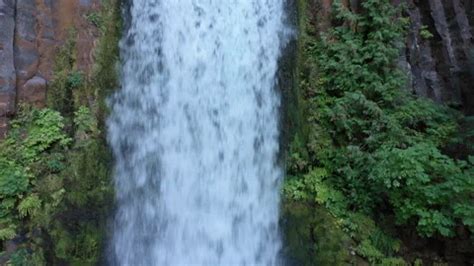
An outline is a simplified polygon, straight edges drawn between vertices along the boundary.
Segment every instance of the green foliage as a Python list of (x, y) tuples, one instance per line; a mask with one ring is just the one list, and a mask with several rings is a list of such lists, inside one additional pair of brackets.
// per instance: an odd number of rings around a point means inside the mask
[[(110, 178), (111, 158), (101, 129), (106, 111), (105, 96), (117, 85), (115, 67), (118, 57), (118, 42), (120, 31), (120, 12), (119, 1), (107, 0), (98, 15), (102, 20), (102, 27), (109, 27), (107, 31), (101, 30), (93, 73), (84, 73), (77, 70), (75, 41), (78, 35), (71, 29), (68, 39), (57, 54), (53, 79), (48, 88), (48, 108), (38, 110), (24, 106), (14, 120), (8, 138), (0, 144), (0, 246), (5, 247), (6, 240), (13, 239), (22, 242), (14, 253), (2, 253), (9, 260), (8, 265), (93, 265), (97, 264), (105, 235), (105, 222), (110, 207), (113, 191)], [(95, 16), (89, 18), (95, 21)]]
[(313, 206), (295, 201), (287, 200), (283, 206), (283, 210), (285, 218), (285, 223), (283, 227), (285, 231), (285, 242), (286, 244), (284, 256), (288, 258), (292, 265), (347, 265), (353, 262), (354, 257), (350, 255), (349, 249), (352, 244), (349, 236), (343, 231), (337, 218), (330, 214), (325, 208), (318, 206)]
[[(405, 265), (404, 261), (396, 257), (400, 249), (400, 242), (381, 230), (374, 221), (388, 217), (398, 225), (416, 228), (421, 236), (454, 236), (456, 226), (465, 226), (473, 232), (474, 202), (473, 164), (468, 161), (473, 150), (465, 143), (473, 143), (468, 120), (461, 126), (462, 116), (455, 111), (427, 100), (414, 97), (405, 88), (406, 78), (398, 66), (399, 45), (403, 40), (408, 20), (401, 17), (401, 9), (391, 5), (388, 0), (368, 0), (362, 2), (358, 14), (351, 11), (339, 1), (334, 1), (333, 12), (333, 22), (336, 26), (317, 36), (304, 35), (302, 54), (305, 66), (300, 68), (298, 89), (305, 95), (304, 104), (300, 104), (306, 120), (304, 135), (297, 130), (289, 149), (287, 161), (289, 174), (283, 190), (287, 200), (325, 208), (338, 220), (338, 226), (354, 240), (356, 253), (377, 265)], [(463, 145), (463, 153), (449, 152), (452, 144)]]
[(91, 136), (97, 135), (100, 133), (98, 127), (97, 118), (92, 114), (90, 109), (84, 106), (80, 106), (77, 111), (74, 112), (74, 124), (76, 128), (76, 138), (82, 140), (87, 139)]
[(48, 87), (48, 96), (47, 98), (48, 106), (59, 111), (63, 114), (70, 114), (73, 109), (72, 85), (80, 85), (82, 78), (79, 78), (79, 75), (73, 75), (76, 57), (76, 38), (77, 32), (73, 29), (71, 29), (68, 34), (65, 44), (59, 48), (55, 60), (54, 76)]
[(373, 264), (381, 260), (384, 256), (380, 251), (373, 246), (372, 245), (369, 240), (365, 240), (361, 242), (357, 248), (357, 253), (362, 256), (369, 259), (369, 261)]
[(39, 176), (49, 172), (46, 166), (45, 166), (53, 150), (58, 150), (65, 149), (70, 140), (63, 131), (64, 127), (63, 120), (59, 113), (49, 109), (38, 110), (34, 109), (23, 108), (18, 116), (18, 119), (12, 122), (12, 128), (8, 138), (0, 144), (0, 198), (2, 201), (0, 204), (0, 240), (6, 240), (15, 237), (18, 232), (20, 221), (27, 219), (31, 220), (30, 226), (34, 227), (37, 225), (32, 218), (36, 213), (41, 211), (42, 205), (42, 201), (37, 193), (36, 186), (40, 182)]
[(426, 40), (433, 38), (434, 36), (429, 30), (427, 26), (425, 25), (424, 25), (420, 28), (420, 32), (419, 33), (422, 38)]
[(29, 265), (28, 261), (28, 257), (29, 255), (27, 250), (25, 249), (19, 249), (12, 254), (9, 261), (9, 264), (13, 266), (25, 266)]
[(0, 158), (0, 199), (7, 199), (8, 197), (15, 196), (22, 193), (26, 192), (29, 184), (28, 176), (22, 167), (15, 164), (15, 162), (7, 160), (6, 158)]
[(370, 178), (377, 183), (382, 183), (387, 191), (390, 203), (394, 206), (394, 210), (399, 223), (403, 224), (408, 222), (411, 218), (416, 218), (418, 231), (423, 235), (430, 236), (437, 232), (444, 236), (452, 236), (456, 218), (460, 220), (469, 227), (469, 217), (460, 217), (455, 207), (469, 205), (474, 186), (471, 175), (466, 172), (467, 165), (463, 162), (457, 162), (440, 152), (435, 146), (425, 143), (419, 143), (405, 149), (394, 148), (389, 150), (379, 150), (375, 156), (377, 163), (370, 173)]
[[(88, 108), (80, 107), (75, 113), (76, 138), (74, 144), (65, 131), (62, 115), (50, 109), (41, 110), (24, 108), (13, 123), (12, 129), (8, 138), (0, 144), (0, 199), (0, 240), (9, 240), (20, 234), (28, 237), (31, 248), (49, 248), (41, 243), (41, 239), (53, 239), (52, 246), (57, 258), (91, 264), (97, 260), (102, 243), (103, 228), (112, 193), (112, 189), (109, 178), (110, 157), (97, 129), (97, 120)], [(12, 263), (21, 259), (11, 255)], [(31, 256), (43, 257), (32, 252)]]
[(395, 258), (385, 258), (381, 259), (381, 260), (379, 265), (384, 266), (405, 266), (410, 265), (404, 259), (397, 257), (393, 257)]
[(87, 20), (95, 26), (99, 28), (100, 28), (103, 23), (103, 19), (100, 13), (98, 12), (91, 12), (87, 14), (86, 13), (85, 17)]
[(66, 84), (67, 87), (73, 89), (82, 86), (84, 79), (82, 72), (78, 71), (74, 71), (70, 73), (69, 73), (67, 77)]
[[(120, 5), (120, 1), (114, 0), (103, 0), (101, 4), (105, 7), (101, 10), (101, 16), (103, 20), (101, 31), (102, 34), (97, 46), (95, 54), (96, 56), (92, 73), (92, 82), (95, 89), (94, 96), (98, 98), (103, 99), (116, 89), (118, 86), (118, 74), (116, 70), (117, 62), (119, 62), (119, 43), (121, 34), (122, 24)], [(99, 117), (99, 121), (103, 121), (103, 116), (106, 111), (105, 101), (101, 101), (98, 112)]]
[(25, 197), (27, 198), (22, 199), (17, 208), (18, 209), (19, 217), (23, 218), (29, 215), (29, 216), (33, 216), (35, 212), (37, 212), (41, 207), (41, 201), (38, 196), (37, 194), (32, 194)]
[(299, 178), (290, 178), (285, 185), (284, 190), (286, 198), (297, 201), (313, 201), (324, 206), (337, 216), (341, 215), (347, 209), (347, 204), (343, 195), (324, 180), (327, 175), (327, 170), (319, 168), (312, 170), (312, 171), (301, 179)]
[(71, 140), (63, 131), (64, 127), (63, 118), (59, 113), (49, 109), (35, 110), (26, 110), (21, 112), (17, 120), (12, 122), (12, 130), (14, 135), (18, 136), (25, 135), (24, 139), (15, 138), (14, 141), (22, 141), (21, 150), (22, 160), (31, 162), (37, 160), (38, 160), (38, 155), (51, 147), (56, 143), (61, 147), (65, 147)]
[(6, 222), (11, 222), (5, 218), (1, 220), (3, 224), (1, 229), (0, 230), (0, 240), (8, 240), (13, 239), (16, 235), (16, 228), (17, 228), (13, 223), (7, 224), (5, 225)]
[[(323, 169), (327, 172), (323, 184), (316, 178), (303, 177), (288, 184), (310, 188), (310, 195), (316, 195), (316, 202), (328, 204), (330, 198), (341, 192), (347, 199), (347, 208), (358, 210), (370, 215), (381, 204), (390, 204), (399, 224), (408, 224), (415, 220), (420, 234), (428, 236), (439, 233), (445, 236), (453, 235), (457, 219), (465, 220), (464, 224), (469, 225), (469, 215), (464, 215), (465, 219), (456, 214), (453, 203), (469, 203), (473, 188), (469, 173), (472, 166), (443, 154), (443, 148), (453, 137), (457, 130), (457, 115), (452, 111), (429, 101), (415, 98), (402, 89), (406, 82), (397, 65), (398, 51), (397, 41), (402, 39), (406, 21), (397, 17), (399, 11), (387, 1), (368, 0), (362, 3), (363, 12), (356, 14), (351, 12), (338, 1), (334, 3), (335, 17), (341, 25), (310, 42), (306, 52), (314, 61), (319, 73), (302, 84), (308, 95), (308, 121), (312, 124), (307, 145), (308, 162), (291, 153), (289, 170), (297, 173), (309, 165)], [(334, 189), (330, 192), (324, 191), (329, 183)]]

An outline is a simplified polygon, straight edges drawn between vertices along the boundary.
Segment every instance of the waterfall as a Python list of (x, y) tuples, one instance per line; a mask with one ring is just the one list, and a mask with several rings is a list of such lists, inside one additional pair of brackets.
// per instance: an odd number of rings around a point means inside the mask
[(133, 0), (130, 6), (129, 28), (121, 41), (121, 89), (110, 100), (112, 112), (108, 121), (109, 139), (115, 158), (115, 182), (117, 206), (111, 243), (112, 265), (225, 265), (278, 265), (281, 242), (278, 228), (280, 187), (282, 171), (277, 164), (279, 134), (278, 130), (280, 99), (276, 84), (278, 61), (284, 41), (284, 0)]

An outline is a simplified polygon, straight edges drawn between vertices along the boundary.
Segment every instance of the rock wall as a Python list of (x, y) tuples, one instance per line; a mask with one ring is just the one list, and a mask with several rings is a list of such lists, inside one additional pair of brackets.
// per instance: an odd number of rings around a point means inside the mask
[[(4, 135), (8, 127), (8, 121), (14, 114), (18, 103), (25, 102), (38, 106), (44, 105), (48, 83), (51, 80), (55, 53), (67, 37), (70, 28), (77, 29), (77, 68), (88, 74), (93, 61), (92, 53), (98, 29), (85, 20), (86, 15), (98, 8), (98, 0), (0, 0), (0, 138)], [(438, 102), (447, 103), (469, 114), (474, 114), (474, 0), (391, 0), (396, 4), (404, 1), (409, 7), (406, 15), (410, 17), (411, 23), (401, 61), (410, 74), (411, 89), (418, 95), (431, 98)], [(314, 33), (326, 30), (331, 26), (330, 12), (332, 0), (308, 0), (310, 10), (313, 15)], [(343, 0), (353, 10), (359, 10), (361, 0)]]
[(412, 75), (412, 88), (419, 95), (431, 98), (438, 102), (443, 102), (458, 108), (469, 114), (474, 114), (474, 0), (408, 0), (408, 12), (411, 22), (406, 49), (406, 59), (409, 64)]
[[(430, 98), (441, 103), (445, 103), (461, 110), (467, 114), (474, 114), (474, 0), (390, 0), (395, 4), (404, 3), (409, 7), (404, 15), (410, 18), (409, 32), (404, 47), (402, 44), (401, 63), (409, 74), (410, 88), (418, 95)], [(333, 0), (308, 0), (309, 8), (312, 14), (312, 22), (314, 26), (314, 34), (324, 31), (331, 27), (331, 7)], [(360, 5), (363, 0), (343, 0), (348, 7), (355, 11), (360, 11)]]
[(40, 107), (45, 104), (47, 86), (52, 77), (56, 51), (60, 48), (68, 36), (68, 32), (74, 28), (77, 32), (76, 36), (77, 48), (77, 68), (88, 74), (92, 64), (92, 52), (97, 35), (97, 28), (92, 26), (85, 16), (98, 8), (98, 0), (0, 0), (0, 139), (4, 136), (8, 127), (9, 120), (15, 113), (18, 103), (25, 102)]
[(7, 126), (8, 120), (7, 116), (12, 114), (14, 111), (14, 105), (16, 82), (16, 78), (14, 62), (14, 52), (13, 39), (15, 28), (15, 0), (0, 0), (0, 26), (2, 30), (0, 32), (0, 137), (4, 135)]

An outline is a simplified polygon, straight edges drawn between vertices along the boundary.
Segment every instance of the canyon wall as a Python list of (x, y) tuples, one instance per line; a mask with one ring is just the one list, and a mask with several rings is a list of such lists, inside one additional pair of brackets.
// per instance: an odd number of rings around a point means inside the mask
[[(447, 104), (468, 114), (474, 114), (474, 0), (391, 0), (395, 5), (403, 3), (408, 7), (403, 15), (410, 18), (410, 23), (407, 38), (402, 45), (400, 63), (409, 75), (409, 87), (415, 94), (432, 99), (437, 102)], [(331, 15), (332, 0), (308, 0), (310, 10), (313, 15), (312, 20), (314, 31), (308, 34), (317, 34), (324, 31), (333, 26)], [(344, 0), (346, 6), (356, 11), (360, 11), (363, 0)]]
[(408, 0), (408, 13), (411, 21), (406, 48), (406, 61), (411, 73), (411, 82), (413, 90), (419, 95), (431, 98), (438, 102), (446, 103), (469, 114), (474, 114), (474, 0)]
[(93, 46), (98, 35), (96, 27), (92, 27), (86, 17), (98, 8), (98, 0), (0, 0), (0, 139), (4, 136), (8, 127), (9, 120), (15, 114), (18, 104), (24, 102), (40, 107), (45, 104), (47, 87), (52, 78), (55, 56), (66, 40), (71, 36), (70, 32), (74, 31), (73, 37), (77, 44), (77, 64), (76, 68), (86, 74), (89, 72), (93, 60), (92, 55)]
[[(99, 0), (0, 0), (0, 75), (0, 138), (4, 135), (8, 127), (9, 119), (14, 115), (19, 103), (24, 102), (39, 106), (44, 105), (47, 87), (52, 77), (55, 54), (68, 37), (70, 29), (76, 29), (75, 37), (77, 44), (77, 69), (88, 74), (93, 61), (92, 52), (97, 35), (97, 27), (92, 27), (85, 17), (97, 9)], [(405, 3), (408, 7), (406, 14), (411, 21), (407, 38), (402, 49), (401, 64), (409, 74), (410, 89), (418, 95), (430, 98), (438, 102), (448, 104), (469, 114), (474, 114), (474, 0), (392, 0), (394, 4)], [(309, 0), (309, 6), (313, 15), (313, 34), (324, 31), (332, 26), (330, 13), (332, 0)], [(360, 10), (361, 0), (345, 0), (347, 6), (355, 10)]]

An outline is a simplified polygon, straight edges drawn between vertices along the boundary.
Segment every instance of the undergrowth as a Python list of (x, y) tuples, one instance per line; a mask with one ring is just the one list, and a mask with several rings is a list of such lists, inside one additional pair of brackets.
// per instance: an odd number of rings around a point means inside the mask
[[(296, 130), (288, 152), (287, 165), (288, 174), (284, 189), (285, 198), (289, 205), (302, 204), (311, 210), (326, 209), (335, 220), (334, 228), (339, 228), (351, 241), (340, 241), (339, 248), (352, 256), (337, 256), (341, 263), (355, 263), (357, 255), (364, 258), (372, 265), (404, 265), (408, 263), (400, 257), (401, 242), (394, 233), (398, 227), (413, 228), (422, 237), (455, 237), (457, 228), (462, 227), (474, 233), (474, 168), (472, 150), (461, 156), (453, 156), (449, 147), (469, 140), (462, 137), (461, 122), (466, 119), (457, 111), (425, 99), (418, 98), (410, 94), (404, 74), (398, 67), (399, 48), (409, 21), (402, 16), (403, 7), (395, 7), (385, 0), (368, 0), (361, 3), (361, 12), (353, 13), (339, 1), (334, 1), (332, 20), (334, 26), (324, 33), (312, 35), (308, 28), (314, 27), (306, 19), (300, 27), (302, 33), (297, 89), (305, 100), (299, 107), (305, 115), (305, 130)], [(311, 263), (322, 265), (318, 260), (324, 259), (324, 249), (312, 258)], [(316, 236), (308, 240), (317, 248), (325, 243)], [(375, 221), (392, 221), (383, 226)], [(315, 228), (316, 224), (309, 221), (307, 226)]]
[[(48, 87), (48, 108), (40, 110), (26, 106), (22, 107), (12, 123), (12, 127), (6, 140), (0, 143), (0, 238), (2, 250), (0, 257), (8, 257), (7, 265), (96, 265), (100, 261), (106, 232), (105, 225), (113, 194), (110, 176), (111, 158), (104, 137), (104, 121), (107, 111), (104, 98), (118, 86), (115, 67), (118, 61), (118, 43), (121, 31), (119, 0), (103, 0), (101, 10), (90, 17), (91, 27), (98, 27), (100, 35), (95, 53), (95, 62), (92, 72), (87, 74), (78, 70), (76, 55), (76, 45), (77, 31), (71, 28), (68, 38), (58, 51), (55, 62), (54, 76)], [(6, 251), (6, 246), (14, 246), (14, 252)]]

